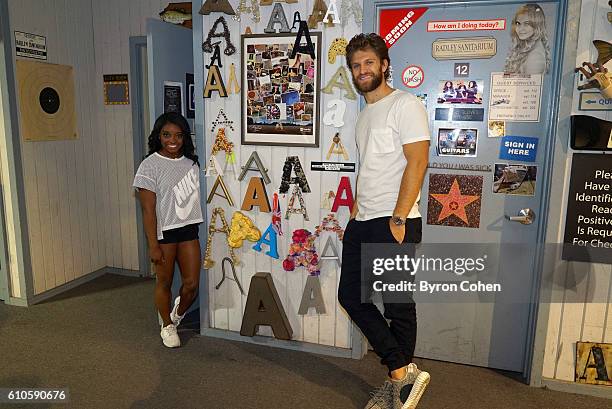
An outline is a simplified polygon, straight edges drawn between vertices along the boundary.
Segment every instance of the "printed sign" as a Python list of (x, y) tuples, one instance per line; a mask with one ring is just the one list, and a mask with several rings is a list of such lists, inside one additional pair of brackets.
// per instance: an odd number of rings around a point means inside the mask
[(164, 81), (163, 88), (163, 103), (164, 113), (171, 112), (175, 112), (180, 114), (184, 114), (183, 93), (183, 84), (180, 82), (176, 82)]
[(491, 172), (493, 167), (489, 164), (477, 164), (451, 163), (429, 162), (427, 167), (433, 169), (459, 170), (463, 170), (481, 172)]
[(320, 162), (313, 161), (311, 164), (311, 171), (324, 171), (345, 172), (355, 172), (355, 163), (331, 162)]
[(429, 21), (427, 25), (427, 31), (430, 32), (475, 31), (505, 30), (506, 26), (506, 19), (493, 19), (491, 20), (462, 20), (440, 21)]
[(535, 162), (536, 158), (538, 142), (538, 138), (518, 136), (503, 136), (500, 149), (500, 159), (529, 162)]
[(403, 84), (409, 88), (416, 88), (420, 86), (424, 80), (424, 74), (423, 69), (419, 66), (414, 65), (410, 65), (403, 70), (402, 76)]
[(469, 77), (470, 68), (470, 64), (468, 63), (455, 63), (454, 66), (454, 76), (457, 77)]
[(482, 122), (484, 119), (484, 108), (436, 108), (435, 113), (435, 120), (440, 121), (477, 121)]
[(380, 29), (379, 34), (385, 41), (388, 48), (389, 48), (399, 40), (406, 32), (427, 10), (427, 8), (406, 8), (402, 9), (384, 9), (380, 11), (379, 20), (379, 25)]
[(579, 106), (579, 110), (586, 111), (607, 111), (612, 110), (612, 99), (607, 99), (602, 96), (599, 92), (584, 92), (580, 94)]
[(46, 60), (47, 60), (47, 56), (46, 37), (34, 34), (17, 31), (14, 31), (16, 52), (17, 56)]
[(482, 94), (484, 91), (484, 82), (481, 80), (454, 80), (439, 81), (437, 104), (482, 104)]
[(575, 382), (586, 384), (603, 385), (612, 386), (612, 381), (609, 376), (612, 376), (612, 343), (577, 342), (576, 347)]
[(474, 37), (470, 38), (457, 38), (441, 39), (435, 40), (432, 44), (432, 55), (434, 59), (439, 60), (468, 59), (490, 58), (496, 55), (497, 49), (496, 39), (492, 37)]
[(477, 139), (477, 129), (471, 129), (455, 128), (457, 129), (440, 128), (438, 132), (438, 139), (437, 146), (438, 156), (451, 156), (472, 157), (476, 157)]
[(491, 95), (489, 103), (489, 120), (501, 120), (521, 122), (539, 122), (542, 81), (542, 74), (520, 75), (504, 75), (504, 73), (491, 73)]
[(612, 173), (609, 156), (583, 153), (573, 155), (565, 226), (564, 245), (562, 256), (563, 260), (583, 261), (593, 263), (601, 263), (612, 264)]

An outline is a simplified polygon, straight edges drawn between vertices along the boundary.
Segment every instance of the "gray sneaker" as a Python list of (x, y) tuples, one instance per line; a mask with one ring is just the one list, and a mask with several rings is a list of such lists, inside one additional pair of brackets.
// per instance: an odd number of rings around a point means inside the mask
[(428, 372), (422, 371), (417, 368), (416, 364), (410, 363), (407, 367), (407, 372), (405, 378), (397, 381), (391, 380), (393, 392), (393, 400), (390, 408), (395, 409), (415, 409), (429, 382), (430, 376)]
[(370, 393), (371, 397), (364, 409), (393, 409), (393, 385), (391, 380), (386, 380), (384, 384), (376, 389)]

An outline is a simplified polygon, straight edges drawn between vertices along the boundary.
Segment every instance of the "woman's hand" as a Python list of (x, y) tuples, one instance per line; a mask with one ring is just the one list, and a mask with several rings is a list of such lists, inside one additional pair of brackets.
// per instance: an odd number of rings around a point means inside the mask
[(164, 264), (165, 262), (165, 258), (162, 250), (160, 246), (158, 245), (156, 246), (151, 248), (150, 251), (150, 257), (152, 262), (157, 265), (158, 264)]

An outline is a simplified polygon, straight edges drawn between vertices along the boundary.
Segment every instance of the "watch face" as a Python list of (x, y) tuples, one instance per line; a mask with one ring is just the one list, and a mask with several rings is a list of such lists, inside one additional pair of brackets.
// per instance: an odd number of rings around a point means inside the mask
[(404, 223), (404, 221), (399, 217), (392, 217), (392, 222), (397, 225), (403, 225)]

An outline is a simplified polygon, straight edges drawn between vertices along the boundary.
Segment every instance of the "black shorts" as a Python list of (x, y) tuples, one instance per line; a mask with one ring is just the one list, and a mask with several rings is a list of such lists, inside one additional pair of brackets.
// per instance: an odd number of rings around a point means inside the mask
[(199, 230), (199, 224), (191, 224), (179, 228), (162, 231), (164, 239), (157, 241), (161, 244), (167, 244), (200, 239), (198, 234)]

